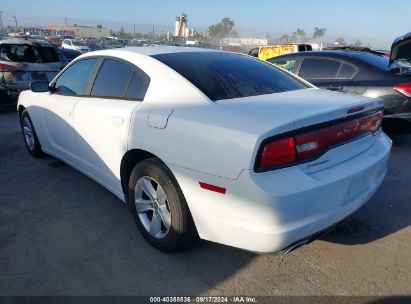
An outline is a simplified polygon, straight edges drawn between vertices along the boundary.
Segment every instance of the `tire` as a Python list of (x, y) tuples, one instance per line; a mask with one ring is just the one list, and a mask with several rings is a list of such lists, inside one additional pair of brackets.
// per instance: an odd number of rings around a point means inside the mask
[(138, 228), (146, 241), (154, 247), (164, 252), (170, 252), (182, 250), (192, 244), (198, 237), (196, 229), (190, 212), (183, 194), (175, 178), (170, 170), (159, 159), (153, 158), (143, 161), (135, 166), (131, 173), (129, 181), (129, 205)]
[(20, 118), (20, 123), (22, 130), (23, 134), (23, 138), (27, 149), (30, 155), (34, 157), (39, 158), (44, 156), (42, 149), (32, 122), (27, 110), (24, 110), (21, 115)]

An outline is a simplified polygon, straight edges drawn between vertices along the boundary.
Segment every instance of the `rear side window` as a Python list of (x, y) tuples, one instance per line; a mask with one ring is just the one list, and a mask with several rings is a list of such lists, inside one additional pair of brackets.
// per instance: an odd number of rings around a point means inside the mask
[(72, 96), (81, 95), (85, 95), (87, 90), (87, 86), (91, 75), (97, 62), (97, 58), (92, 58), (79, 61), (75, 63), (66, 69), (59, 77), (56, 82), (55, 87), (56, 92), (63, 95)]
[(357, 71), (353, 66), (344, 63), (340, 68), (339, 72), (337, 76), (337, 78), (342, 79), (352, 79), (355, 75)]
[(150, 80), (148, 76), (142, 72), (137, 70), (135, 70), (131, 79), (129, 85), (126, 95), (126, 98), (132, 99), (143, 100), (145, 96)]
[(172, 68), (188, 80), (200, 90), (209, 98), (214, 101), (218, 100), (238, 98), (298, 90), (308, 88), (304, 84), (271, 65), (265, 62), (242, 55), (230, 53), (218, 52), (182, 52), (180, 53), (174, 53), (153, 55), (153, 57)]
[(296, 58), (292, 58), (278, 59), (273, 58), (271, 59), (266, 60), (286, 70), (291, 72), (295, 66), (297, 59)]
[(119, 98), (125, 96), (131, 77), (133, 73), (133, 68), (128, 64), (118, 61), (107, 59), (103, 63), (98, 73), (93, 86), (91, 94), (92, 96), (105, 97), (115, 97)]
[(59, 62), (60, 58), (55, 48), (51, 46), (25, 45), (27, 44), (6, 44), (0, 46), (0, 56), (5, 59), (16, 62), (37, 63), (48, 63)]
[(336, 78), (339, 71), (342, 63), (338, 61), (334, 60), (327, 59), (313, 58), (305, 58), (302, 64), (299, 72), (299, 76), (306, 79), (331, 79)]

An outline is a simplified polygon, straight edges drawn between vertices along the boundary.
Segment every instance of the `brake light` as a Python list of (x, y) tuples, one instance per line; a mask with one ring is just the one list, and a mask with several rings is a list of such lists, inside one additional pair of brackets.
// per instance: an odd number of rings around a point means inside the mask
[(264, 146), (261, 157), (260, 168), (268, 168), (268, 167), (284, 165), (292, 163), (296, 161), (296, 154), (295, 141), (294, 137), (290, 137), (278, 140), (269, 143)]
[(301, 133), (297, 133), (288, 137), (271, 141), (265, 144), (262, 149), (257, 163), (256, 170), (262, 170), (273, 169), (297, 164), (313, 160), (319, 157), (328, 150), (369, 133), (374, 133), (380, 129), (383, 117), (383, 110), (373, 114), (355, 119), (334, 124), (330, 126)]
[(405, 84), (400, 84), (393, 87), (394, 91), (395, 90), (404, 96), (408, 98), (411, 98), (411, 83), (403, 83)]
[(12, 65), (5, 64), (1, 64), (0, 62), (0, 71), (6, 71), (4, 72), (12, 71), (16, 71), (17, 69), (17, 67)]

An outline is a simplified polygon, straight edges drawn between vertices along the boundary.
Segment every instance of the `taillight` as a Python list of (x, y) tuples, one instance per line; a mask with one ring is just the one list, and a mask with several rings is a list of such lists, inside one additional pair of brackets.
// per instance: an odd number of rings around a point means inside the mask
[(394, 91), (395, 90), (404, 96), (408, 98), (411, 98), (411, 83), (403, 83), (405, 84), (400, 84), (393, 87)]
[(0, 71), (4, 72), (3, 71), (9, 72), (7, 71), (16, 71), (17, 69), (17, 67), (12, 65), (5, 64), (1, 64), (0, 62)]
[(267, 143), (264, 147), (262, 151), (261, 159), (260, 164), (260, 168), (267, 168), (275, 166), (279, 166), (283, 165), (290, 164), (296, 161), (296, 155), (295, 140), (293, 136), (286, 138)]
[(264, 171), (270, 169), (274, 169), (294, 165), (313, 160), (319, 157), (325, 152), (331, 149), (360, 137), (368, 133), (374, 133), (380, 129), (383, 117), (383, 111), (379, 111), (370, 115), (350, 120), (337, 123), (333, 125), (304, 132), (298, 132), (285, 138), (275, 139), (264, 144), (261, 150), (257, 163), (256, 170)]

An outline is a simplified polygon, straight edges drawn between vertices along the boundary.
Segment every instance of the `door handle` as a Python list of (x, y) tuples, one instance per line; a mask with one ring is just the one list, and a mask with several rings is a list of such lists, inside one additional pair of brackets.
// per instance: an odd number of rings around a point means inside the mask
[(326, 87), (327, 90), (334, 91), (342, 91), (343, 89), (343, 87), (342, 86), (338, 86), (330, 85)]
[(70, 111), (65, 111), (65, 115), (70, 118), (72, 116), (72, 112)]

